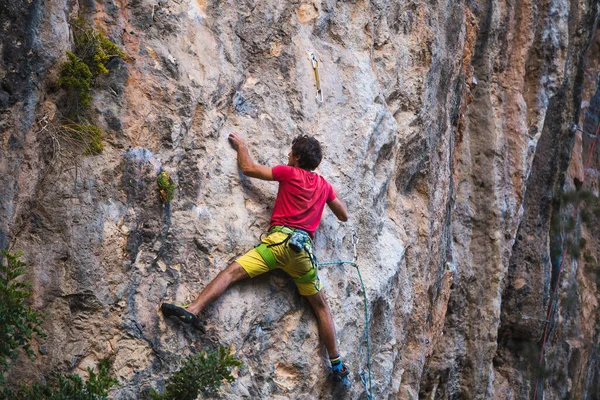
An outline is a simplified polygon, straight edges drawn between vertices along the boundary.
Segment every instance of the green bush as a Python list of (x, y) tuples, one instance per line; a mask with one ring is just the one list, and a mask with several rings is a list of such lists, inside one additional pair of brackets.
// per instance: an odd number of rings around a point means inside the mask
[(176, 185), (173, 181), (170, 176), (167, 172), (163, 171), (158, 175), (157, 179), (157, 183), (160, 197), (161, 201), (165, 204), (169, 203), (173, 200), (174, 196), (174, 192), (176, 187)]
[(74, 104), (69, 106), (75, 109), (83, 108), (86, 109), (90, 107), (92, 97), (91, 94), (91, 89), (92, 73), (87, 64), (80, 60), (74, 53), (67, 51), (68, 61), (63, 64), (61, 68), (58, 84), (64, 88), (69, 92), (69, 97)]
[(89, 68), (94, 77), (95, 77), (109, 72), (105, 64), (113, 58), (125, 58), (125, 53), (119, 49), (117, 45), (106, 38), (102, 32), (98, 32), (92, 27), (87, 24), (82, 20), (78, 19), (73, 26), (74, 28), (73, 34), (75, 47), (75, 52), (78, 56)]
[[(9, 368), (21, 349), (31, 358), (36, 358), (29, 344), (34, 335), (46, 337), (40, 328), (42, 321), (42, 315), (31, 308), (26, 302), (31, 295), (30, 285), (16, 281), (24, 272), (25, 263), (18, 260), (22, 253), (12, 254), (2, 249), (0, 257), (0, 386), (5, 384), (4, 374)], [(6, 257), (6, 264), (1, 261)]]
[(164, 391), (161, 395), (154, 390), (150, 393), (150, 397), (154, 400), (194, 400), (201, 394), (206, 397), (213, 398), (218, 397), (218, 390), (224, 381), (232, 382), (236, 379), (231, 375), (231, 368), (242, 366), (241, 362), (231, 354), (231, 350), (220, 346), (218, 351), (208, 351), (189, 356), (187, 357), (179, 371), (176, 372), (167, 380)]
[(3, 398), (15, 398), (23, 400), (96, 400), (107, 399), (109, 389), (119, 383), (115, 378), (109, 375), (111, 363), (106, 359), (100, 361), (98, 365), (98, 374), (88, 367), (89, 378), (86, 382), (78, 374), (65, 375), (61, 374), (57, 374), (50, 379), (48, 383), (44, 384), (33, 383), (29, 388), (24, 386), (14, 391), (4, 389)]

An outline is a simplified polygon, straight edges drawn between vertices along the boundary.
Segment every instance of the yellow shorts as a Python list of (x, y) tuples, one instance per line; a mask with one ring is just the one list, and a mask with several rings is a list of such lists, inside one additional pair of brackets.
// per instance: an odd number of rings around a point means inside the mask
[[(308, 255), (305, 251), (298, 253), (291, 249), (287, 244), (277, 245), (270, 248), (276, 260), (276, 268), (282, 269), (294, 279), (306, 275), (312, 268), (312, 264)], [(268, 265), (258, 252), (254, 248), (241, 257), (236, 260), (252, 278), (269, 271)], [(323, 287), (317, 275), (312, 282), (304, 283), (299, 283), (295, 282), (301, 295), (308, 296), (318, 293)], [(262, 242), (268, 245), (280, 243), (286, 239), (288, 235), (281, 232), (274, 232), (263, 239)]]

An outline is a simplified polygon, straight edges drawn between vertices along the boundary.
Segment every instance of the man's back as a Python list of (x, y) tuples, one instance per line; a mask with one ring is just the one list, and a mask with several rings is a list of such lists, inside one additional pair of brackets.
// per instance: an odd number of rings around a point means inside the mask
[(326, 203), (333, 201), (336, 197), (332, 187), (324, 178), (315, 173), (300, 168), (288, 166), (275, 166), (273, 170), (273, 179), (279, 182), (279, 188), (272, 215), (270, 226), (280, 225), (298, 228), (307, 231), (313, 237), (318, 226)]

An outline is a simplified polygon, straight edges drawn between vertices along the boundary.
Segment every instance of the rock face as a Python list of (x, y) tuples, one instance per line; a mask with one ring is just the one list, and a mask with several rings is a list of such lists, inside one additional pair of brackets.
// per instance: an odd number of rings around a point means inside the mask
[[(236, 285), (202, 314), (202, 327), (187, 327), (163, 318), (157, 309), (162, 300), (186, 303), (232, 260), (252, 247), (267, 227), (278, 184), (243, 177), (226, 137), (231, 130), (243, 132), (256, 162), (272, 166), (286, 163), (292, 139), (301, 132), (318, 137), (326, 155), (318, 171), (337, 188), (350, 209), (350, 220), (342, 225), (326, 210), (315, 243), (319, 260), (353, 259), (353, 230), (358, 234), (358, 262), (368, 296), (373, 388), (375, 398), (486, 399), (567, 398), (598, 399), (600, 376), (598, 282), (585, 271), (586, 261), (571, 256), (562, 263), (551, 255), (551, 246), (564, 246), (568, 238), (551, 227), (552, 216), (567, 215), (559, 206), (562, 191), (580, 187), (593, 138), (572, 128), (575, 123), (593, 135), (598, 123), (600, 35), (596, 30), (597, 0), (343, 2), (159, 0), (112, 1), (19, 0), (0, 2), (0, 247), (23, 250), (35, 291), (34, 306), (46, 313), (44, 338), (36, 362), (21, 360), (11, 373), (12, 382), (36, 381), (55, 370), (81, 373), (108, 355), (121, 385), (112, 392), (115, 398), (138, 398), (149, 386), (160, 388), (181, 357), (206, 346), (229, 345), (244, 363), (234, 383), (223, 389), (224, 398), (366, 398), (359, 376), (367, 364), (362, 288), (358, 275), (352, 266), (326, 266), (320, 272), (337, 329), (341, 352), (353, 370), (353, 384), (344, 395), (328, 379), (327, 353), (319, 343), (315, 317), (288, 277), (276, 272)], [(126, 61), (114, 60), (93, 97), (94, 122), (104, 131), (105, 152), (94, 157), (62, 152), (44, 126), (55, 121), (62, 93), (55, 80), (70, 44), (70, 22), (78, 16), (94, 24), (127, 53)], [(178, 185), (172, 204), (161, 205), (155, 179), (161, 171), (168, 171)], [(596, 261), (600, 259), (600, 231), (576, 225)], [(585, 187), (598, 197), (600, 156), (593, 152)], [(539, 350), (550, 302), (555, 304), (540, 373)], [(317, 54), (323, 103), (316, 101), (315, 75), (307, 51)], [(552, 296), (558, 281), (558, 301)]]

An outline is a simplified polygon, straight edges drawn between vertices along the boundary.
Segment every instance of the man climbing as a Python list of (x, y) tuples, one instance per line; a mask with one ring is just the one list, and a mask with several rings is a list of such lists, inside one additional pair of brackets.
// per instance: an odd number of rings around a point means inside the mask
[(251, 250), (224, 269), (206, 286), (192, 303), (186, 308), (167, 303), (161, 304), (161, 310), (165, 316), (174, 316), (187, 324), (196, 320), (198, 314), (209, 304), (219, 298), (230, 285), (243, 279), (255, 277), (276, 268), (282, 269), (292, 277), (301, 295), (305, 297), (314, 310), (318, 323), (320, 337), (327, 349), (330, 358), (334, 379), (341, 380), (349, 374), (348, 368), (342, 363), (337, 346), (334, 325), (316, 268), (316, 262), (312, 252), (312, 239), (319, 224), (326, 203), (340, 221), (347, 221), (348, 217), (347, 207), (330, 184), (324, 178), (313, 172), (321, 162), (322, 154), (320, 143), (314, 138), (303, 135), (297, 137), (293, 140), (287, 166), (280, 165), (272, 168), (254, 163), (244, 142), (239, 133), (234, 132), (228, 136), (237, 151), (237, 160), (242, 173), (247, 176), (264, 180), (279, 182), (279, 189), (271, 217), (269, 233), (258, 246)]

